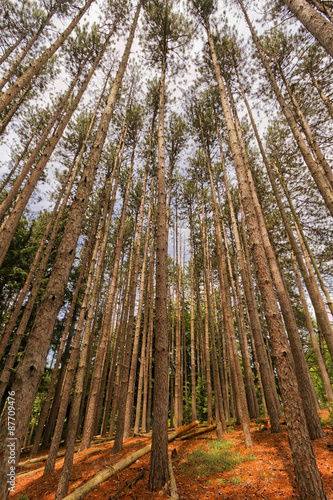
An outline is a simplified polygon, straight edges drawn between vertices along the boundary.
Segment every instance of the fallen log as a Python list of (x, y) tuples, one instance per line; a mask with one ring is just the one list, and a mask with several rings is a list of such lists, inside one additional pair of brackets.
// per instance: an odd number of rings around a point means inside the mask
[[(86, 453), (82, 453), (79, 455), (74, 456), (74, 460), (83, 457), (91, 455), (97, 452), (103, 450), (100, 448), (96, 448), (92, 449), (89, 449)], [(18, 472), (17, 477), (22, 477), (30, 475), (44, 470), (44, 465), (43, 467), (36, 469), (31, 470), (27, 472), (19, 473)], [(64, 461), (63, 457), (60, 461), (56, 462), (56, 465), (62, 465)], [(60, 458), (65, 455), (65, 452), (61, 452), (61, 456), (57, 456), (57, 458)]]
[(178, 440), (183, 440), (190, 439), (199, 435), (215, 430), (217, 426), (215, 424), (204, 428), (202, 428), (192, 433), (188, 434), (184, 436), (179, 437)]
[[(89, 493), (97, 486), (125, 468), (135, 462), (140, 458), (151, 451), (151, 443), (143, 448), (132, 454), (126, 457), (108, 469), (97, 474), (89, 481), (75, 490), (64, 498), (63, 500), (78, 500), (85, 497)], [(177, 437), (185, 432), (186, 432), (197, 426), (199, 422), (196, 421), (184, 427), (179, 428), (168, 436), (168, 441), (171, 442)]]
[(171, 500), (179, 500), (179, 496), (178, 494), (176, 481), (173, 470), (172, 465), (172, 461), (170, 456), (169, 455), (168, 462), (169, 466), (170, 486), (170, 496)]
[[(48, 455), (44, 455), (42, 456), (30, 459), (27, 460), (18, 464), (21, 467), (30, 467), (30, 466), (40, 462), (46, 461), (48, 457)], [(65, 455), (65, 451), (62, 451), (57, 453), (57, 458), (61, 457)], [(76, 447), (75, 451), (79, 450), (78, 449), (78, 447)]]

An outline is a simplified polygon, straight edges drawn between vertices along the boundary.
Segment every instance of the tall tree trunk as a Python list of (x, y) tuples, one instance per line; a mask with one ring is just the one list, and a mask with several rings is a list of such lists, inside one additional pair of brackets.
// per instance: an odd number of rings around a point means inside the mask
[(245, 390), (237, 348), (235, 334), (231, 302), (230, 292), (227, 273), (225, 257), (223, 250), (222, 235), (219, 220), (218, 207), (214, 183), (212, 174), (210, 154), (207, 145), (203, 132), (200, 115), (199, 117), (202, 140), (204, 147), (210, 182), (213, 207), (213, 215), (216, 238), (216, 242), (218, 261), (218, 268), (220, 284), (220, 289), (224, 307), (225, 331), (230, 344), (230, 352), (232, 356), (230, 360), (234, 378), (237, 382), (234, 388), (239, 412), (244, 433), (245, 446), (248, 447), (252, 446), (252, 441), (250, 433), (249, 418)]
[(247, 158), (239, 120), (230, 87), (227, 81), (227, 86), (230, 100), (234, 115), (236, 132), (238, 136), (240, 149), (243, 157), (244, 167), (247, 172), (248, 183), (251, 193), (259, 225), (261, 235), (272, 279), (275, 286), (276, 292), (281, 309), (295, 365), (294, 370), (297, 378), (298, 386), (311, 439), (317, 439), (323, 437), (324, 433), (321, 426), (312, 389), (310, 376), (296, 322), (289, 296), (278, 261), (270, 241), (261, 207), (257, 195), (251, 170)]
[[(153, 200), (153, 193), (154, 185), (152, 180), (151, 187), (151, 191), (148, 211), (146, 237), (143, 256), (143, 261), (141, 271), (141, 281), (140, 285), (138, 309), (136, 320), (136, 325), (134, 339), (133, 350), (130, 373), (128, 387), (124, 428), (124, 439), (129, 436), (132, 423), (135, 383), (136, 379), (138, 355), (139, 351), (139, 343), (141, 323), (141, 318), (145, 285), (145, 276), (148, 257), (149, 235), (152, 202)], [(136, 245), (139, 246), (139, 234)]]
[(246, 334), (244, 316), (243, 307), (241, 302), (237, 302), (237, 297), (231, 262), (228, 248), (226, 231), (223, 219), (221, 219), (222, 229), (225, 246), (225, 252), (226, 254), (230, 280), (233, 296), (235, 312), (238, 329), (238, 335), (242, 356), (245, 382), (247, 391), (246, 391), (250, 417), (252, 419), (260, 417), (259, 411), (259, 407), (256, 395), (252, 373), (248, 344)]
[[(149, 270), (147, 274), (146, 292), (145, 296), (144, 313), (144, 318), (142, 334), (142, 342), (140, 360), (139, 381), (138, 383), (137, 398), (135, 419), (134, 430), (134, 435), (138, 434), (139, 430), (141, 411), (143, 391), (143, 383), (144, 377), (145, 367), (147, 363), (147, 352), (146, 354), (147, 338), (148, 321), (149, 311), (149, 301), (151, 280), (151, 276), (153, 276), (154, 260), (154, 239), (152, 236), (150, 255), (149, 266)], [(152, 234), (154, 232), (152, 229)]]
[[(88, 85), (98, 66), (106, 49), (111, 33), (109, 33), (107, 41), (103, 45), (90, 69), (76, 95), (62, 119), (55, 132), (49, 140), (48, 144), (43, 152), (43, 154), (32, 171), (16, 201), (10, 213), (0, 228), (0, 246), (1, 250), (0, 257), (0, 266), (3, 261), (22, 214), (47, 164), (54, 150), (62, 136)], [(70, 96), (68, 91), (65, 103)]]
[[(149, 278), (150, 282), (150, 293), (149, 312), (148, 333), (146, 353), (145, 360), (143, 378), (143, 400), (141, 422), (141, 426), (142, 432), (146, 433), (148, 429), (147, 422), (147, 413), (149, 416), (148, 407), (149, 377), (150, 359), (150, 355), (152, 348), (153, 336), (154, 302), (154, 267), (156, 251), (155, 251), (154, 260), (151, 259), (150, 274)], [(156, 249), (156, 242), (152, 243), (152, 250)]]
[[(280, 105), (282, 111), (294, 136), (295, 140), (316, 184), (322, 196), (329, 211), (333, 216), (333, 192), (329, 183), (320, 165), (317, 165), (312, 156), (292, 114), (288, 106), (283, 97), (262, 47), (244, 7), (242, 0), (237, 0), (241, 7), (252, 35), (253, 40), (274, 92)], [(300, 2), (307, 3), (305, 0), (293, 0), (295, 3)]]
[[(62, 240), (59, 246), (52, 272), (42, 297), (23, 357), (14, 377), (12, 388), (16, 395), (16, 409), (17, 417), (16, 436), (17, 440), (16, 461), (18, 462), (20, 455), (20, 450), (24, 437), (30, 413), (43, 372), (50, 342), (55, 322), (62, 304), (64, 294), (69, 275), (75, 256), (75, 251), (88, 203), (99, 161), (123, 76), (125, 72), (141, 7), (141, 2), (139, 2), (131, 29), (120, 65), (114, 81), (96, 133), (95, 140), (78, 186), (75, 199), (70, 209)], [(7, 499), (6, 475), (8, 471), (8, 466), (6, 440), (6, 426), (1, 423), (0, 434), (0, 496)], [(4, 413), (3, 422), (7, 421), (7, 412)], [(63, 490), (67, 491), (68, 481)], [(64, 467), (64, 475), (69, 471)]]
[(176, 259), (176, 317), (175, 346), (175, 416), (175, 429), (179, 428), (181, 425), (181, 412), (182, 402), (181, 397), (182, 385), (181, 380), (182, 376), (181, 365), (181, 335), (180, 312), (180, 268), (179, 259), (178, 230), (178, 206), (176, 200), (176, 217), (175, 230), (176, 238), (175, 236)]
[[(205, 328), (204, 335), (202, 335), (202, 347), (204, 354), (205, 360), (207, 392), (207, 420), (209, 423), (212, 419), (213, 414), (212, 411), (212, 395), (211, 372), (210, 356), (209, 347), (209, 319), (207, 299), (207, 294), (204, 288), (204, 300)], [(196, 186), (197, 207), (198, 215), (198, 220), (200, 221), (201, 231), (201, 240), (202, 252), (204, 252), (206, 235), (205, 230), (205, 220), (202, 213), (200, 217), (200, 203), (198, 189)], [(203, 274), (204, 282), (205, 284), (205, 280), (204, 276), (206, 272), (205, 267), (206, 262), (204, 260), (203, 267)], [(202, 202), (202, 211), (203, 213), (204, 207)]]
[(196, 384), (195, 349), (195, 329), (194, 306), (194, 257), (193, 238), (192, 217), (192, 213), (190, 209), (190, 234), (191, 256), (191, 306), (190, 310), (191, 318), (191, 398), (192, 420), (193, 422), (197, 420), (196, 403)]
[(288, 434), (297, 482), (301, 499), (311, 498), (326, 499), (326, 497), (305, 420), (304, 412), (298, 390), (296, 377), (293, 370), (293, 360), (284, 330), (284, 326), (281, 317), (270, 276), (270, 271), (264, 250), (258, 225), (258, 221), (246, 172), (231, 111), (222, 77), (208, 20), (206, 20), (206, 28), (213, 66), (216, 75), (223, 112), (226, 120), (231, 149), (236, 169), (237, 178), (246, 218), (257, 277), (257, 281), (261, 292), (265, 313), (271, 336), (275, 358), (275, 362), (280, 382), (280, 386), (284, 404)]
[(162, 66), (160, 79), (159, 104), (158, 149), (158, 162), (157, 189), (158, 193), (157, 212), (156, 261), (156, 314), (154, 384), (153, 422), (152, 443), (149, 480), (148, 486), (151, 491), (163, 487), (167, 482), (169, 478), (168, 455), (168, 339), (167, 306), (167, 251), (166, 218), (165, 161), (165, 147), (164, 128), (165, 84), (167, 62), (165, 49), (163, 56)]
[(304, 26), (317, 40), (333, 58), (333, 27), (331, 22), (310, 5), (308, 1), (304, 0), (283, 0), (289, 9)]
[(45, 50), (43, 54), (28, 67), (25, 71), (0, 97), (0, 113), (2, 113), (5, 108), (15, 97), (29, 82), (35, 75), (39, 73), (42, 68), (52, 56), (65, 41), (78, 24), (82, 17), (87, 11), (94, 0), (88, 0), (84, 6), (80, 9), (78, 13), (66, 29), (61, 33), (57, 39), (49, 48)]

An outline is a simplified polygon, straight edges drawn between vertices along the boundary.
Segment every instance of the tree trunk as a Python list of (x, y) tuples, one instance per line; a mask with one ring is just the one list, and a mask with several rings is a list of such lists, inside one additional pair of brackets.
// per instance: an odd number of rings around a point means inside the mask
[[(52, 272), (42, 297), (23, 357), (14, 377), (12, 388), (16, 395), (17, 424), (16, 428), (17, 446), (16, 460), (19, 460), (21, 445), (23, 441), (28, 420), (43, 372), (54, 325), (62, 304), (63, 298), (71, 267), (75, 257), (75, 251), (88, 203), (99, 161), (120, 86), (127, 64), (133, 40), (141, 5), (139, 3), (122, 59), (97, 130), (94, 142), (76, 192), (76, 198), (73, 202), (69, 213), (62, 240), (59, 246)], [(8, 470), (7, 451), (5, 444), (6, 425), (1, 425), (0, 434), (0, 457), (1, 461), (0, 476), (0, 496), (7, 498), (6, 474)], [(6, 422), (6, 413), (3, 421)]]
[(289, 9), (311, 34), (316, 38), (320, 45), (322, 45), (329, 55), (330, 54), (333, 58), (333, 28), (332, 23), (328, 20), (315, 9), (305, 0), (283, 0)]
[(264, 251), (256, 213), (253, 202), (246, 171), (238, 141), (237, 133), (233, 122), (232, 115), (215, 50), (214, 43), (208, 20), (206, 20), (206, 27), (213, 65), (215, 72), (222, 106), (227, 125), (230, 144), (235, 165), (238, 183), (246, 217), (258, 283), (262, 296), (263, 304), (274, 350), (276, 368), (278, 373), (286, 417), (287, 428), (298, 488), (302, 499), (310, 498), (327, 499), (316, 462), (307, 427), (300, 397), (298, 392), (297, 381), (293, 369), (293, 360), (288, 344), (270, 276), (269, 266)]
[[(258, 38), (251, 23), (243, 4), (242, 0), (237, 0), (241, 7), (252, 35), (253, 40), (270, 82), (285, 117), (294, 136), (295, 140), (317, 186), (322, 196), (329, 211), (333, 216), (333, 192), (327, 179), (320, 166), (316, 164), (297, 125), (297, 124), (289, 108), (282, 95), (264, 52), (261, 46)], [(306, 0), (293, 0), (295, 3), (300, 2), (306, 3)], [(283, 0), (287, 3), (288, 0)]]
[(190, 211), (190, 234), (191, 256), (191, 306), (190, 310), (191, 316), (191, 401), (192, 417), (192, 421), (197, 421), (196, 404), (196, 380), (195, 357), (195, 335), (194, 312), (194, 258), (193, 239), (192, 216)]
[[(135, 330), (133, 350), (130, 374), (129, 378), (125, 417), (124, 430), (124, 439), (129, 436), (132, 423), (135, 384), (136, 380), (138, 355), (139, 349), (139, 343), (141, 323), (141, 318), (145, 285), (145, 278), (148, 256), (149, 234), (153, 193), (154, 186), (152, 180), (151, 187), (151, 192), (147, 220), (146, 238), (143, 256), (143, 261), (141, 271), (141, 279), (139, 296), (138, 311), (136, 319), (136, 326)], [(138, 234), (137, 247), (140, 245), (139, 240), (139, 236)]]
[[(49, 142), (44, 151), (42, 156), (33, 169), (15, 203), (10, 213), (0, 228), (0, 245), (1, 249), (0, 258), (0, 266), (3, 261), (22, 214), (45, 168), (47, 163), (63, 134), (87, 87), (99, 64), (105, 51), (112, 33), (112, 30), (108, 36), (107, 40), (103, 45), (90, 69), (76, 95), (62, 119), (55, 132), (49, 140)], [(70, 88), (62, 102), (64, 106), (70, 96)], [(32, 165), (30, 156), (29, 163), (31, 167)], [(78, 78), (81, 72), (79, 72), (76, 78)]]
[(78, 24), (80, 20), (87, 11), (94, 0), (88, 0), (86, 4), (80, 9), (78, 13), (66, 29), (61, 33), (57, 39), (49, 48), (45, 50), (43, 54), (27, 68), (25, 72), (0, 96), (0, 113), (2, 113), (5, 108), (15, 97), (29, 82), (35, 75), (39, 73), (42, 68), (52, 56), (65, 41)]
[(218, 268), (220, 284), (220, 289), (222, 297), (225, 323), (225, 330), (228, 342), (230, 342), (230, 352), (232, 355), (230, 361), (234, 379), (236, 383), (234, 389), (238, 408), (244, 433), (245, 444), (246, 448), (252, 446), (252, 441), (250, 433), (249, 418), (244, 385), (238, 353), (236, 342), (230, 293), (226, 265), (225, 256), (223, 250), (222, 235), (219, 220), (217, 200), (215, 190), (212, 174), (210, 155), (203, 132), (200, 116), (199, 117), (200, 127), (210, 181), (213, 207), (213, 215), (216, 238), (216, 242), (218, 261)]
[(294, 314), (292, 308), (289, 296), (278, 261), (270, 241), (261, 207), (256, 192), (251, 170), (247, 160), (245, 146), (242, 136), (241, 128), (232, 94), (228, 82), (227, 84), (229, 97), (234, 114), (236, 132), (238, 136), (240, 148), (243, 157), (244, 167), (247, 171), (248, 183), (251, 193), (258, 221), (263, 244), (272, 279), (275, 286), (276, 292), (283, 317), (294, 361), (294, 370), (297, 378), (298, 386), (311, 439), (317, 439), (323, 437), (324, 433), (321, 426), (311, 385), (310, 375), (306, 361)]
[(151, 491), (162, 488), (167, 482), (169, 478), (168, 459), (168, 340), (167, 295), (167, 254), (166, 215), (165, 170), (164, 106), (165, 102), (166, 54), (165, 50), (163, 57), (160, 81), (159, 100), (158, 150), (158, 163), (157, 186), (158, 195), (157, 210), (156, 265), (156, 321), (155, 340), (154, 391), (152, 445), (149, 480), (148, 486)]
[[(245, 325), (243, 306), (241, 302), (237, 302), (237, 297), (240, 297), (240, 290), (236, 294), (235, 282), (233, 275), (231, 263), (227, 243), (227, 237), (223, 219), (221, 219), (222, 228), (225, 245), (225, 252), (226, 254), (230, 280), (233, 296), (238, 333), (239, 340), (242, 356), (246, 389), (247, 398), (250, 416), (251, 419), (258, 418), (260, 415), (258, 402), (256, 396), (252, 372)], [(236, 288), (238, 284), (238, 280), (236, 278)]]

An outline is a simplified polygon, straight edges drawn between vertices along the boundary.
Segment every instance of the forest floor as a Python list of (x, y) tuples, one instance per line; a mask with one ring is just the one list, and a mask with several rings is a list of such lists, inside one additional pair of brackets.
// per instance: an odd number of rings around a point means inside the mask
[[(215, 431), (184, 441), (174, 441), (169, 444), (169, 452), (173, 451), (172, 462), (180, 500), (215, 499), (265, 499), (275, 500), (280, 498), (289, 499), (299, 498), (296, 486), (290, 450), (285, 425), (281, 434), (271, 434), (269, 426), (251, 422), (251, 432), (254, 446), (248, 449), (244, 447), (243, 434), (240, 426), (230, 426), (225, 438), (229, 443), (227, 449), (237, 453), (238, 461), (244, 460), (229, 471), (215, 472), (204, 466), (193, 459), (198, 450), (209, 452), (216, 437)], [(136, 462), (100, 485), (84, 498), (88, 500), (104, 500), (122, 499), (153, 500), (170, 498), (168, 490), (152, 493), (147, 488), (149, 473), (150, 452)], [(112, 442), (96, 446), (96, 453), (84, 452), (76, 454), (69, 489), (69, 493), (86, 482), (99, 472), (106, 469), (150, 442), (149, 438), (131, 437), (124, 441), (123, 451), (119, 454), (111, 455)], [(24, 468), (18, 469), (15, 494), (10, 495), (11, 500), (18, 500), (21, 494), (25, 500), (53, 500), (62, 464), (62, 458), (58, 458), (55, 472), (44, 478), (41, 463), (33, 465), (36, 471), (24, 476), (19, 475), (31, 469)], [(324, 425), (325, 437), (312, 443), (328, 500), (333, 500), (333, 427)], [(132, 487), (128, 487), (118, 495), (119, 490), (139, 476), (143, 476)], [(320, 410), (320, 417), (328, 418), (328, 412)]]

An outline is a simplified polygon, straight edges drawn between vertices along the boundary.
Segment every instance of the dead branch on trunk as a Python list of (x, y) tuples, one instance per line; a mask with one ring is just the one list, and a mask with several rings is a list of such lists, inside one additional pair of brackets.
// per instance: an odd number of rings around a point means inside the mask
[(169, 465), (170, 485), (170, 496), (171, 500), (179, 500), (179, 496), (178, 494), (176, 481), (173, 470), (172, 465), (171, 457), (169, 455)]

